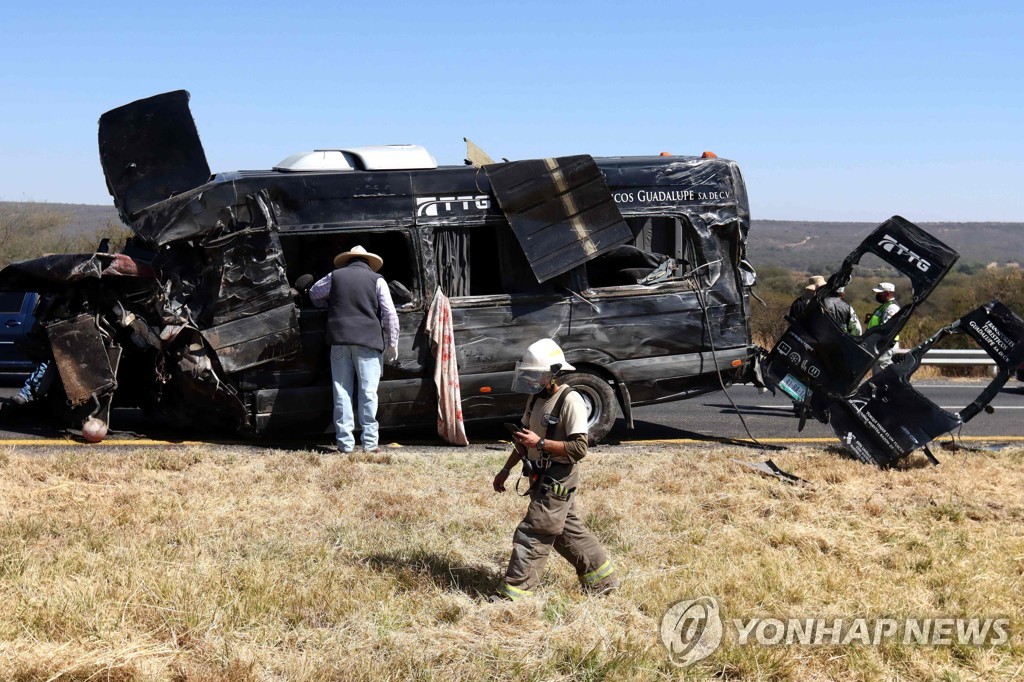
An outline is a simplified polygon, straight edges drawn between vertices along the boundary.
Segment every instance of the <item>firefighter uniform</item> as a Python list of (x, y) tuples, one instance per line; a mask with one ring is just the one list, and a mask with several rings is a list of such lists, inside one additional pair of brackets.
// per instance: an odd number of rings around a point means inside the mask
[[(530, 595), (540, 580), (552, 548), (573, 565), (584, 590), (602, 593), (618, 587), (618, 578), (615, 568), (600, 542), (583, 524), (576, 507), (575, 498), (580, 476), (579, 465), (569, 457), (552, 457), (548, 469), (530, 491), (530, 505), (524, 518), (515, 531), (512, 553), (504, 581), (499, 588), (500, 593), (513, 600)], [(546, 440), (571, 441), (575, 437), (585, 455), (587, 426), (587, 411), (581, 395), (565, 386), (560, 386), (547, 398), (538, 396), (531, 400), (521, 423)], [(541, 452), (532, 447), (527, 450), (527, 457), (534, 465), (542, 462)], [(570, 391), (562, 399), (556, 424), (553, 419), (545, 419), (556, 407), (562, 392)]]

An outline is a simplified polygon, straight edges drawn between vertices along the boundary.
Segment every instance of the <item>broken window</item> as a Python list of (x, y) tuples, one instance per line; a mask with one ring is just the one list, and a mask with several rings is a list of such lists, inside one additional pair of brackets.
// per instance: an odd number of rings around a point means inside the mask
[[(679, 277), (692, 269), (697, 260), (696, 248), (690, 235), (692, 231), (686, 219), (673, 216), (640, 216), (624, 218), (635, 236), (630, 243), (612, 249), (586, 264), (588, 283), (591, 288), (635, 285), (660, 267), (668, 267), (667, 277)], [(665, 264), (671, 258), (673, 263)]]
[[(383, 264), (380, 273), (388, 284), (396, 307), (409, 306), (414, 307), (420, 301), (422, 287), (418, 273), (413, 243), (408, 231), (394, 229), (359, 232), (340, 232), (310, 235), (282, 234), (281, 238), (289, 281), (294, 285), (303, 275), (310, 275), (314, 282), (334, 269), (333, 261), (337, 255), (359, 245), (382, 258)], [(303, 300), (303, 305), (309, 307), (309, 300)]]
[(499, 295), (503, 293), (500, 271), (500, 260), (498, 246), (497, 229), (489, 225), (436, 228), (433, 237), (437, 282), (446, 295), (453, 297)]

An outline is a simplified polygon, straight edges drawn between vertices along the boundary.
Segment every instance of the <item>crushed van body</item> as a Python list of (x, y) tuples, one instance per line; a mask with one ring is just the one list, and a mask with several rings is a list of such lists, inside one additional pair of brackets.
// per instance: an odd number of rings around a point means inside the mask
[(136, 101), (102, 115), (99, 125), (100, 159), (114, 203), (133, 236), (121, 253), (53, 255), (10, 265), (0, 273), (0, 288), (39, 291), (40, 354), (53, 358), (60, 373), (49, 400), (75, 425), (95, 418), (109, 423), (112, 405), (138, 406), (183, 428), (202, 424), (246, 434), (329, 428), (333, 403), (324, 333), (325, 313), (309, 304), (306, 286), (331, 270), (334, 255), (359, 243), (384, 258), (383, 274), (398, 310), (401, 332), (398, 362), (386, 368), (379, 391), (382, 426), (432, 424), (436, 413), (433, 360), (424, 326), (429, 303), (438, 288), (450, 298), (465, 420), (504, 418), (518, 414), (523, 404), (510, 390), (513, 363), (538, 338), (555, 338), (577, 371), (567, 377), (587, 402), (592, 439), (601, 439), (620, 412), (630, 424), (632, 406), (691, 397), (749, 377), (757, 349), (751, 341), (749, 296), (757, 274), (745, 258), (749, 213), (743, 179), (734, 161), (695, 157), (568, 157), (440, 168), (427, 151), (412, 144), (326, 149), (292, 155), (269, 170), (211, 173), (184, 90)]

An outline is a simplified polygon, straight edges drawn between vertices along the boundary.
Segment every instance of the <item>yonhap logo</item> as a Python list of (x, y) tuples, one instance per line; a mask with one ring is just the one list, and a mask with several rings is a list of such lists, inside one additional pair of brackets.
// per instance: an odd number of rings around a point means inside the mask
[(896, 241), (896, 239), (890, 235), (884, 235), (878, 245), (884, 250), (895, 255), (904, 257), (908, 262), (916, 267), (923, 272), (928, 272), (932, 264), (922, 258), (912, 250)]
[(702, 597), (691, 600), (682, 600), (671, 605), (662, 618), (660, 628), (660, 640), (668, 651), (670, 661), (675, 665), (682, 667), (690, 665), (711, 655), (721, 645), (723, 633), (722, 621), (716, 600), (712, 597)]

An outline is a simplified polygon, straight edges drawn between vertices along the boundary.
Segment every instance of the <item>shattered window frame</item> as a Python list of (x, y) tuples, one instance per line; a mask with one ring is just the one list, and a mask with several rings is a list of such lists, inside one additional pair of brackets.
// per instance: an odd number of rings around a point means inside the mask
[[(665, 211), (660, 213), (623, 213), (623, 217), (631, 230), (647, 221), (660, 219), (673, 221), (677, 227), (677, 231), (673, 238), (681, 237), (682, 247), (677, 243), (673, 244), (673, 255), (640, 248), (648, 253), (671, 258), (677, 263), (672, 275), (654, 284), (629, 283), (619, 284), (591, 284), (591, 275), (588, 269), (595, 261), (589, 261), (579, 266), (580, 276), (585, 284), (584, 290), (600, 295), (635, 294), (640, 291), (648, 291), (655, 288), (663, 291), (669, 285), (681, 285), (683, 290), (694, 291), (700, 288), (709, 288), (714, 285), (708, 268), (703, 267), (708, 261), (701, 249), (701, 241), (689, 215), (684, 212)], [(634, 239), (629, 242), (628, 246), (634, 246), (640, 235), (634, 232)], [(677, 255), (681, 253), (685, 262), (681, 262)]]

